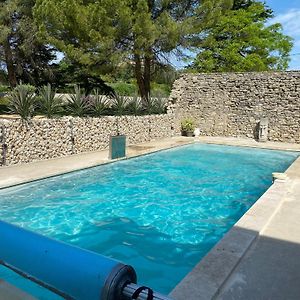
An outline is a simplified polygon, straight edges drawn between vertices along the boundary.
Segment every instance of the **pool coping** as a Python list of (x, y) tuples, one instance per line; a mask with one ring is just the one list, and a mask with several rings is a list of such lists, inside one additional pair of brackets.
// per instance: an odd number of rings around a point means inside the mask
[(300, 168), (300, 157), (298, 157), (289, 167), (284, 173), (288, 176), (288, 180), (282, 180), (276, 179), (270, 187), (236, 223), (224, 236), (172, 290), (169, 295), (173, 299), (178, 300), (195, 299), (199, 300), (216, 299), (227, 281), (247, 252), (252, 245), (262, 233), (279, 210), (293, 184), (294, 179), (298, 177), (294, 169)]
[[(174, 148), (188, 145), (193, 144), (196, 140), (189, 138), (182, 139), (175, 139), (171, 142), (166, 145), (157, 147), (150, 144), (156, 141), (151, 141), (148, 143), (139, 144), (135, 145), (128, 145), (128, 150), (132, 147), (138, 147), (145, 148), (144, 150), (128, 151), (125, 158), (112, 159), (108, 159), (108, 150), (95, 151), (76, 154), (64, 157), (57, 158), (39, 161), (34, 162), (25, 164), (20, 164), (0, 167), (0, 190), (21, 185), (41, 180), (58, 176), (75, 172), (87, 169), (94, 168), (99, 166), (113, 163), (119, 161), (126, 160), (138, 157), (152, 154), (158, 152)], [(1, 171), (12, 169), (16, 169), (19, 167), (29, 167), (34, 166), (40, 164), (46, 164), (50, 163), (54, 161), (61, 161), (72, 158), (81, 157), (87, 155), (92, 155), (101, 154), (103, 158), (91, 163), (87, 163), (86, 165), (81, 165), (78, 167), (72, 167), (65, 169), (59, 169), (55, 171), (47, 172), (47, 174), (40, 175), (22, 179), (17, 179), (6, 182), (1, 182)], [(142, 146), (146, 144), (148, 145), (148, 147)]]

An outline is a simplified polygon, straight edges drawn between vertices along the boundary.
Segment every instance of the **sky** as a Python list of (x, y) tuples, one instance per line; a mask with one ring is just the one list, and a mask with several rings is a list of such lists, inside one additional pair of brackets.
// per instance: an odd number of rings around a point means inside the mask
[(291, 61), (289, 67), (290, 70), (300, 70), (300, 0), (265, 0), (266, 4), (274, 11), (275, 18), (270, 22), (275, 23), (277, 22), (282, 24), (284, 34), (291, 36), (294, 40), (294, 46), (291, 52)]

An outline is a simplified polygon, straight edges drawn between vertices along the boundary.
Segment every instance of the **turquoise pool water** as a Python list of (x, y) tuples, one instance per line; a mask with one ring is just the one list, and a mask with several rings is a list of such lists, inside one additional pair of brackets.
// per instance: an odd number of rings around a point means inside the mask
[[(193, 144), (135, 158), (67, 174), (11, 188), (0, 190), (0, 219), (16, 224), (51, 237), (115, 258), (133, 266), (138, 274), (138, 281), (164, 293), (168, 293), (222, 237), (233, 225), (266, 190), (271, 184), (272, 172), (283, 172), (296, 158), (299, 153), (213, 145)], [(52, 295), (18, 277), (2, 267), (0, 271), (0, 277), (10, 281), (32, 292), (41, 299), (52, 299)]]

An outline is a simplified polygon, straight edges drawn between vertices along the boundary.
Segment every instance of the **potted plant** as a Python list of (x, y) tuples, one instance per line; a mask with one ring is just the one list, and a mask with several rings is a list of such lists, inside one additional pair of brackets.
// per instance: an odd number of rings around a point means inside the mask
[(194, 133), (195, 128), (195, 124), (193, 120), (189, 118), (185, 119), (181, 122), (181, 131), (183, 136), (192, 137)]

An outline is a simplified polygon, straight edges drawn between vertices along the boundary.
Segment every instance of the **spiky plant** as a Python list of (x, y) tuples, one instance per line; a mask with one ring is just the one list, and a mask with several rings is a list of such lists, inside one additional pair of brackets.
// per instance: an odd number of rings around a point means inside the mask
[(92, 96), (91, 97), (91, 110), (93, 114), (94, 115), (98, 117), (105, 114), (107, 111), (109, 107), (109, 101), (106, 95), (101, 95), (98, 89), (95, 89)]
[(61, 96), (56, 96), (56, 90), (52, 89), (51, 84), (48, 83), (47, 86), (43, 86), (43, 87), (39, 89), (39, 102), (42, 112), (45, 113), (48, 118), (51, 118), (61, 110), (62, 106), (62, 100)]
[(31, 86), (21, 84), (16, 86), (12, 92), (8, 95), (9, 102), (8, 106), (10, 111), (13, 113), (18, 114), (20, 115), (22, 119), (26, 120), (30, 119), (33, 115), (34, 111), (36, 107), (36, 96), (34, 92), (34, 88)]
[(161, 114), (165, 113), (166, 107), (166, 100), (163, 98), (159, 96), (155, 97), (148, 97), (148, 99), (144, 107), (145, 112), (149, 114)]
[(87, 96), (85, 96), (84, 91), (81, 91), (80, 87), (76, 85), (74, 87), (74, 91), (75, 93), (69, 96), (68, 101), (67, 109), (72, 115), (81, 117), (88, 113), (91, 105), (90, 104), (90, 98)]
[(137, 115), (141, 114), (142, 110), (142, 102), (140, 97), (139, 99), (139, 97), (135, 95), (129, 103), (128, 106), (128, 110), (131, 114), (136, 115)]
[(154, 110), (154, 113), (158, 114), (162, 114), (166, 112), (166, 99), (163, 98), (159, 96), (155, 97), (153, 99)]
[(128, 99), (127, 97), (122, 95), (117, 95), (117, 94), (112, 96), (112, 108), (115, 114), (118, 115), (123, 115), (127, 112), (128, 108)]

